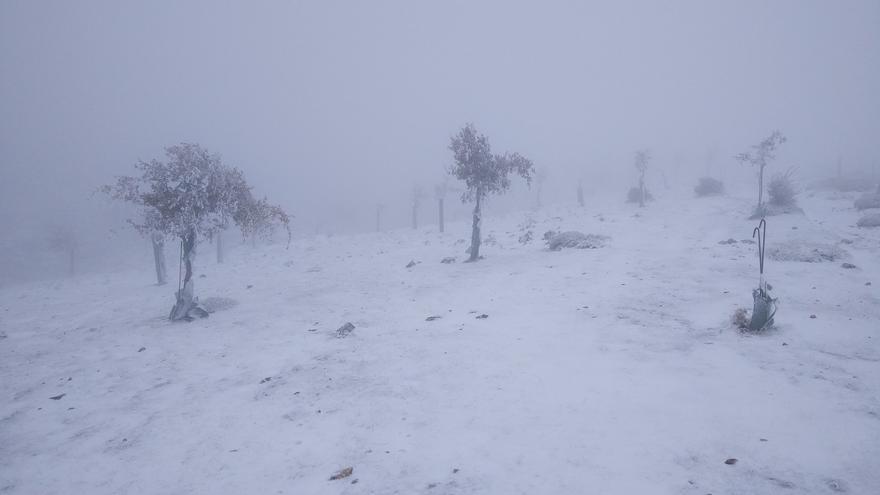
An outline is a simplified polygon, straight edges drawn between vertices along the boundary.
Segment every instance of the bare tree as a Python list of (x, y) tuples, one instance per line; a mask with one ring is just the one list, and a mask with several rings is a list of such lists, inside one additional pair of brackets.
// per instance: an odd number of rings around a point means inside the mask
[(482, 203), (488, 194), (500, 194), (506, 192), (510, 186), (509, 174), (514, 171), (530, 184), (534, 167), (532, 162), (517, 153), (506, 153), (502, 155), (492, 155), (487, 136), (478, 133), (473, 124), (468, 124), (451, 138), (449, 149), (453, 152), (455, 163), (449, 169), (450, 174), (465, 182), (466, 188), (461, 197), (462, 202), (474, 201), (472, 236), (469, 261), (479, 260), (479, 250), (481, 241)]
[(763, 205), (764, 175), (764, 170), (768, 163), (775, 159), (775, 150), (788, 139), (779, 131), (775, 130), (766, 138), (759, 143), (752, 146), (752, 151), (741, 153), (735, 156), (735, 159), (741, 163), (751, 165), (757, 167), (758, 171), (758, 199), (757, 210), (761, 209)]
[(289, 217), (280, 207), (269, 204), (266, 199), (255, 199), (240, 170), (224, 165), (219, 155), (210, 153), (196, 144), (182, 143), (165, 149), (167, 163), (156, 160), (138, 162), (135, 166), (141, 175), (118, 177), (115, 184), (104, 186), (100, 189), (115, 199), (130, 202), (143, 208), (141, 218), (129, 221), (138, 232), (147, 235), (159, 233), (180, 238), (182, 248), (182, 261), (186, 271), (176, 294), (176, 302), (170, 314), (171, 320), (187, 320), (208, 315), (198, 304), (198, 300), (194, 295), (194, 282), (193, 277), (196, 246), (199, 239), (209, 239), (234, 222), (246, 237), (271, 232), (276, 224), (282, 225), (287, 231), (290, 240)]

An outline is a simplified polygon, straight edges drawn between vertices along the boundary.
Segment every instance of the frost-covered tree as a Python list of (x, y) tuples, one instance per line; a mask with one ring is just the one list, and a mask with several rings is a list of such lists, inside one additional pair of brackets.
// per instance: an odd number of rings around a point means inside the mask
[(775, 159), (775, 150), (782, 144), (786, 142), (786, 138), (780, 131), (775, 130), (766, 138), (759, 143), (752, 146), (752, 151), (741, 153), (735, 156), (736, 160), (744, 164), (749, 164), (757, 168), (758, 172), (758, 198), (757, 211), (761, 210), (763, 206), (764, 176), (764, 170), (768, 163)]
[(139, 232), (145, 235), (160, 234), (181, 239), (184, 276), (176, 295), (176, 302), (170, 314), (172, 320), (190, 320), (198, 316), (208, 316), (194, 295), (194, 264), (197, 242), (202, 239), (209, 239), (232, 224), (237, 225), (245, 236), (269, 233), (279, 224), (287, 231), (290, 240), (289, 217), (280, 207), (270, 204), (264, 199), (255, 199), (240, 169), (223, 165), (219, 155), (210, 153), (197, 144), (183, 143), (165, 148), (166, 161), (152, 160), (148, 162), (140, 161), (134, 166), (141, 175), (117, 177), (115, 184), (104, 186), (100, 189), (115, 199), (135, 204), (142, 208), (139, 219), (129, 219), (129, 223)]
[(454, 154), (454, 163), (449, 170), (450, 174), (465, 182), (466, 188), (461, 197), (462, 202), (474, 201), (472, 236), (469, 261), (479, 260), (479, 251), (481, 240), (482, 204), (488, 194), (501, 194), (510, 188), (510, 173), (516, 173), (526, 180), (527, 184), (531, 184), (534, 167), (532, 162), (517, 153), (505, 153), (501, 155), (493, 155), (487, 137), (477, 131), (473, 124), (468, 124), (451, 138), (449, 148)]
[(647, 191), (645, 183), (645, 176), (651, 156), (649, 150), (644, 149), (642, 150), (638, 150), (635, 154), (635, 167), (639, 173), (639, 206), (644, 208), (647, 198)]

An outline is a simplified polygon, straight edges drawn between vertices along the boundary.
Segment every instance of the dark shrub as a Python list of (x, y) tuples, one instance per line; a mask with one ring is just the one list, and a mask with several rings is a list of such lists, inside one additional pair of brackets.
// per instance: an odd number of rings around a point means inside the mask
[(701, 177), (694, 189), (695, 192), (698, 197), (702, 197), (722, 194), (724, 190), (723, 182), (710, 177)]
[(792, 178), (793, 172), (790, 170), (785, 173), (776, 175), (772, 178), (768, 186), (769, 203), (774, 206), (787, 207), (792, 207), (797, 205), (796, 197), (797, 193)]

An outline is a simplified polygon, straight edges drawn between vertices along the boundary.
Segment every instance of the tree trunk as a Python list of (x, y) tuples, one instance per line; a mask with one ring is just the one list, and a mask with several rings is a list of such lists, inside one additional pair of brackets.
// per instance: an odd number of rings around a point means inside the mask
[(381, 232), (381, 207), (377, 206), (376, 211), (376, 232)]
[(442, 198), (438, 198), (439, 223), (439, 232), (445, 232), (444, 211), (444, 198), (440, 197)]
[(585, 203), (584, 202), (584, 195), (582, 186), (579, 183), (577, 190), (577, 197), (578, 203), (580, 207), (584, 207)]
[(415, 231), (418, 227), (418, 204), (415, 202), (413, 202), (412, 209), (412, 227)]
[(77, 253), (75, 248), (68, 249), (69, 259), (69, 275), (72, 277), (76, 275), (76, 269)]
[(639, 197), (639, 206), (644, 208), (646, 197), (646, 191), (644, 181), (644, 174), (641, 174), (639, 180), (639, 188), (640, 192)]
[(222, 264), (224, 261), (224, 249), (222, 237), (222, 232), (218, 232), (216, 236), (216, 255), (218, 264)]
[(193, 278), (194, 268), (194, 261), (196, 254), (196, 236), (195, 231), (191, 230), (182, 238), (182, 262), (184, 270), (184, 275), (182, 283), (182, 288), (176, 293), (176, 302), (169, 317), (173, 321), (190, 321), (196, 318), (208, 317), (207, 311), (199, 305), (198, 299), (194, 294), (194, 282)]
[(151, 241), (153, 249), (155, 269), (156, 269), (157, 281), (157, 285), (163, 285), (167, 283), (167, 274), (164, 249), (164, 238), (159, 234), (156, 233), (151, 236)]
[(763, 180), (764, 166), (762, 165), (759, 169), (759, 179), (758, 186), (759, 190), (758, 199), (758, 209), (760, 209), (763, 203)]
[(473, 214), (473, 219), (472, 238), (469, 261), (473, 262), (479, 260), (479, 252), (481, 240), (481, 194), (479, 191), (476, 196), (476, 202)]

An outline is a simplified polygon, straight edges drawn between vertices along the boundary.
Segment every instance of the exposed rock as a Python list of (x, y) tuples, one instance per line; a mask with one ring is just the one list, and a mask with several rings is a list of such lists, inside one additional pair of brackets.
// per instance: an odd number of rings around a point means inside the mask
[(855, 265), (851, 263), (843, 263), (841, 266), (842, 268), (847, 269), (853, 269), (857, 268), (856, 265)]
[(880, 213), (872, 213), (864, 216), (857, 221), (857, 226), (862, 227), (880, 227)]
[(456, 262), (456, 258), (454, 257), (446, 257), (441, 260), (441, 263), (446, 264), (451, 264)]
[(547, 240), (548, 246), (550, 250), (557, 251), (563, 248), (590, 249), (595, 249), (604, 246), (609, 237), (600, 235), (586, 234), (576, 231), (566, 231), (568, 232), (555, 233), (551, 234)]
[(416, 266), (417, 263), (413, 260), (411, 260), (406, 266), (406, 268), (412, 268), (412, 267)]
[(476, 315), (476, 319), (484, 319), (488, 318), (488, 315), (486, 314), (481, 314), (477, 316)]
[(348, 322), (336, 330), (336, 335), (338, 338), (342, 338), (346, 337), (352, 333), (355, 327), (351, 322)]
[(441, 316), (433, 315), (428, 317), (427, 317), (425, 321), (434, 321), (442, 318)]
[(728, 238), (727, 240), (723, 240), (718, 242), (718, 244), (723, 245), (729, 245), (736, 244), (739, 242), (732, 238)]
[(61, 399), (67, 394), (63, 393), (62, 394), (55, 396), (50, 397), (49, 399), (52, 400), (56, 400), (56, 401)]
[(880, 192), (872, 192), (861, 195), (854, 203), (855, 208), (860, 211), (862, 210), (874, 208), (880, 208)]
[(738, 461), (738, 459), (734, 458), (730, 458), (724, 461), (724, 463), (728, 465), (735, 465)]
[(207, 297), (201, 304), (204, 309), (209, 313), (213, 313), (235, 307), (238, 303), (237, 301), (231, 298), (221, 297)]
[(782, 243), (776, 244), (768, 248), (767, 255), (770, 259), (778, 261), (793, 261), (814, 263), (821, 262), (835, 261), (848, 257), (847, 252), (842, 248), (834, 245), (803, 241), (788, 241)]
[(350, 476), (353, 472), (353, 467), (347, 467), (335, 473), (328, 479), (331, 481), (338, 480), (346, 478)]

